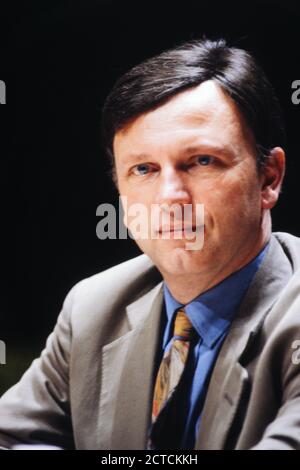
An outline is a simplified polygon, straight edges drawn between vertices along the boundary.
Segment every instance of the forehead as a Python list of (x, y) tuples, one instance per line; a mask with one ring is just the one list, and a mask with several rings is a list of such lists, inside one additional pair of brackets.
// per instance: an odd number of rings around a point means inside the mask
[(157, 147), (185, 145), (192, 144), (196, 138), (202, 140), (209, 139), (220, 145), (248, 145), (252, 147), (254, 139), (240, 111), (232, 99), (224, 93), (220, 86), (210, 79), (197, 86), (184, 91), (172, 97), (164, 104), (135, 118), (116, 133), (114, 140), (114, 155), (123, 154), (128, 148), (135, 149), (137, 153), (142, 152), (145, 145), (154, 151)]

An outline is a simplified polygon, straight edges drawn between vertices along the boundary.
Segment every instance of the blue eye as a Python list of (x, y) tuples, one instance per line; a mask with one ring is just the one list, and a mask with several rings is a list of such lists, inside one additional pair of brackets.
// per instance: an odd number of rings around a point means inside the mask
[(197, 161), (200, 165), (205, 166), (212, 162), (212, 157), (205, 155), (203, 156), (199, 156), (197, 159)]
[(136, 166), (135, 171), (138, 175), (144, 175), (148, 173), (149, 169), (149, 165), (145, 164), (141, 164)]

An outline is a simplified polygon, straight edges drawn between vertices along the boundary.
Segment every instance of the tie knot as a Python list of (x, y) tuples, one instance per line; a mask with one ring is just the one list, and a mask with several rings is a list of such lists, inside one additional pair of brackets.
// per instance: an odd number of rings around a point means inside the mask
[(193, 326), (188, 317), (183, 309), (179, 309), (177, 313), (175, 321), (174, 332), (174, 336), (178, 336), (186, 340), (188, 340), (192, 338), (193, 333), (194, 329)]

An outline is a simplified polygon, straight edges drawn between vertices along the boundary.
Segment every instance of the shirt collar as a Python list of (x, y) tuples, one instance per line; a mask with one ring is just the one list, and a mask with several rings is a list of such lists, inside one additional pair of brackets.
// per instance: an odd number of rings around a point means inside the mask
[(167, 324), (164, 334), (163, 347), (164, 349), (172, 336), (173, 326), (177, 309), (184, 307), (185, 311), (197, 332), (207, 346), (212, 348), (218, 340), (228, 329), (239, 304), (243, 297), (265, 254), (269, 245), (269, 242), (253, 260), (239, 270), (233, 273), (218, 284), (200, 295), (184, 306), (175, 299), (170, 292), (165, 282), (163, 286), (164, 290), (164, 296), (167, 318)]

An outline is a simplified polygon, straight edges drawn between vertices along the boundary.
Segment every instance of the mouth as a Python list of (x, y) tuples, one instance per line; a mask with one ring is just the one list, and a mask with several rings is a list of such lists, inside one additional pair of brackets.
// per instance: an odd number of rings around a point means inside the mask
[(181, 227), (183, 226), (175, 227), (163, 227), (156, 231), (156, 232), (160, 234), (169, 233), (173, 233), (177, 232), (186, 233), (195, 232), (193, 233), (199, 232), (199, 231), (204, 229), (204, 225), (196, 226), (197, 225), (193, 225), (191, 226), (187, 226)]

